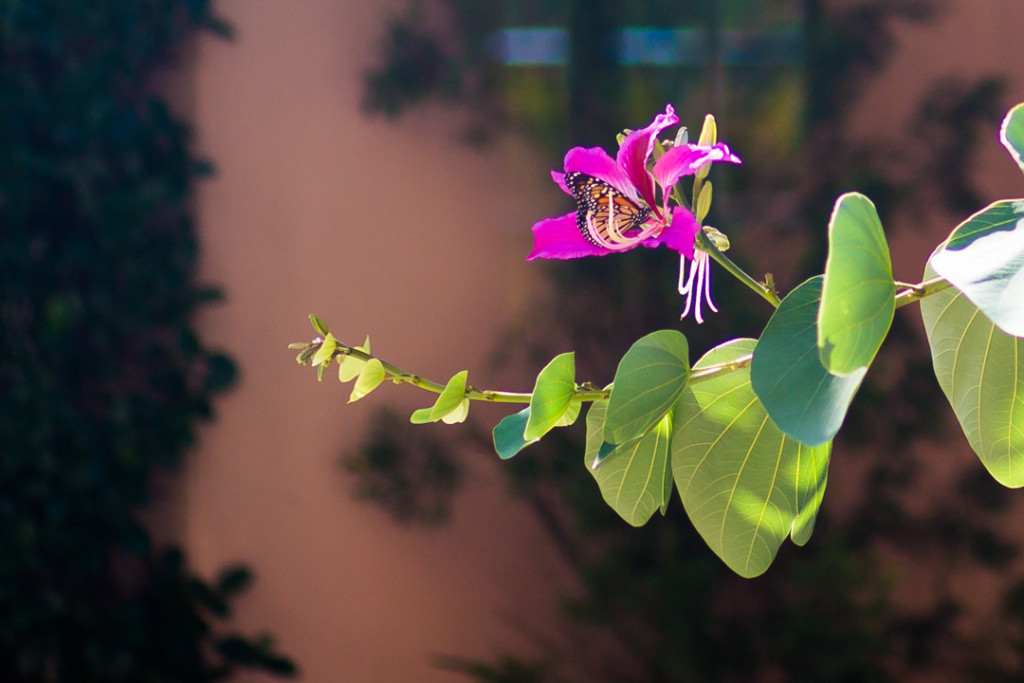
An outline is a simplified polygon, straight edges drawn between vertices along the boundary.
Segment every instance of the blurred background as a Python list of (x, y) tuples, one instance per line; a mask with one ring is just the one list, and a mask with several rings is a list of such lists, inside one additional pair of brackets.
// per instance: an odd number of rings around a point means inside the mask
[(701, 326), (678, 319), (677, 260), (663, 249), (581, 262), (526, 263), (533, 222), (573, 208), (548, 175), (574, 144), (614, 149), (616, 132), (644, 126), (670, 102), (696, 137), (707, 112), (744, 164), (714, 169), (715, 204), (708, 222), (730, 235), (732, 257), (757, 276), (770, 271), (783, 293), (823, 267), (827, 218), (839, 193), (857, 189), (875, 200), (892, 245), (897, 279), (917, 282), (930, 252), (961, 219), (995, 199), (1021, 195), (1020, 172), (996, 139), (999, 119), (1024, 96), (1023, 5), (1009, 0), (408, 1), (9, 0), (0, 4), (0, 675), (3, 681), (436, 681), (1011, 681), (1024, 679), (1024, 594), (1020, 496), (992, 483), (958, 431), (933, 375), (916, 307), (903, 308), (834, 448), (830, 482), (816, 533), (804, 549), (785, 544), (769, 572), (751, 581), (734, 577), (694, 533), (676, 499), (666, 517), (634, 530), (608, 510), (582, 462), (583, 421), (500, 463), (490, 447), (490, 429), (505, 413), (476, 405), (468, 425), (412, 427), (406, 416), (432, 397), (389, 385), (351, 406), (347, 387), (296, 366), (286, 344), (313, 337), (306, 315), (314, 311), (349, 345), (371, 336), (376, 355), (438, 381), (468, 368), (473, 386), (527, 391), (538, 368), (557, 353), (576, 349), (579, 377), (604, 385), (631, 341), (657, 328), (681, 328), (698, 356), (727, 337), (756, 336), (772, 311), (717, 270), (711, 287), (721, 312)]

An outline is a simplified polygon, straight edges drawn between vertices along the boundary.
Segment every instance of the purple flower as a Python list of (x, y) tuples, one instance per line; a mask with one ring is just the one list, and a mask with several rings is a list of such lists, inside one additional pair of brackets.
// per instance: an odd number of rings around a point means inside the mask
[[(673, 187), (681, 177), (695, 174), (702, 166), (715, 161), (741, 162), (723, 143), (710, 146), (687, 144), (669, 147), (654, 164), (650, 164), (657, 137), (664, 129), (679, 122), (671, 105), (667, 105), (664, 114), (658, 114), (647, 128), (630, 132), (624, 137), (614, 160), (601, 148), (572, 148), (564, 158), (564, 172), (552, 171), (552, 179), (578, 202), (577, 212), (542, 220), (533, 226), (534, 248), (527, 258), (568, 259), (627, 251), (637, 246), (654, 247), (664, 245), (680, 254), (681, 267), (679, 289), (687, 298), (685, 316), (694, 295), (698, 297), (695, 316), (700, 323), (699, 298), (703, 292), (711, 307), (707, 269), (710, 263), (705, 252), (695, 253), (694, 240), (701, 227), (694, 216), (686, 207), (669, 205)], [(685, 260), (695, 261), (689, 280), (684, 284)]]

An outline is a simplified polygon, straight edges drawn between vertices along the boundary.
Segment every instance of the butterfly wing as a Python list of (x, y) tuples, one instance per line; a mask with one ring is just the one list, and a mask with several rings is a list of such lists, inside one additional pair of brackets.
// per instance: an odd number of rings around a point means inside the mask
[(636, 203), (609, 184), (595, 177), (576, 172), (570, 172), (565, 175), (565, 181), (577, 201), (577, 225), (582, 235), (593, 244), (611, 249), (617, 248), (634, 243), (631, 238), (639, 231), (650, 215), (650, 208)]

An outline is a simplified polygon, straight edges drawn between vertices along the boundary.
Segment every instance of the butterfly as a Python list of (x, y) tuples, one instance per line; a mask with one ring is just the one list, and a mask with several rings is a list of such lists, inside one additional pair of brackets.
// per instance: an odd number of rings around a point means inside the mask
[(577, 226), (584, 237), (594, 245), (612, 249), (635, 243), (634, 238), (651, 214), (651, 209), (635, 202), (606, 182), (592, 176), (577, 172), (565, 173), (565, 181), (577, 202)]

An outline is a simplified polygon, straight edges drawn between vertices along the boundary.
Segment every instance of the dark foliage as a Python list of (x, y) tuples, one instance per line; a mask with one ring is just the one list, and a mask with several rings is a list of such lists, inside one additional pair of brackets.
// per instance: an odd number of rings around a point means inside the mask
[(195, 438), (194, 422), (210, 416), (212, 396), (232, 383), (235, 366), (227, 356), (202, 344), (190, 321), (198, 307), (218, 297), (217, 291), (195, 284), (196, 238), (188, 211), (189, 191), (202, 165), (189, 155), (187, 130), (148, 87), (156, 71), (196, 29), (227, 30), (211, 14), (207, 0), (9, 0), (0, 4), (0, 680), (13, 683), (51, 681), (197, 682), (223, 678), (237, 666), (253, 666), (281, 673), (293, 672), (292, 662), (274, 653), (269, 639), (217, 634), (215, 624), (229, 616), (229, 600), (250, 581), (247, 570), (235, 567), (210, 584), (191, 574), (180, 551), (155, 551), (137, 518), (153, 468), (174, 467)]

